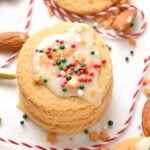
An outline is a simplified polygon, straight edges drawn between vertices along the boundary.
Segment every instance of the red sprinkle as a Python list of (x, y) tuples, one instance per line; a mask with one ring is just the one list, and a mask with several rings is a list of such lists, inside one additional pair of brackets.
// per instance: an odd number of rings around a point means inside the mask
[(100, 64), (94, 64), (93, 67), (98, 68), (102, 67), (101, 66)]
[(61, 77), (61, 74), (57, 74), (57, 77)]
[(72, 44), (71, 47), (72, 48), (76, 48), (76, 44)]
[(94, 72), (90, 72), (89, 74), (90, 76), (94, 76)]
[(62, 83), (61, 86), (62, 88), (65, 87), (65, 84)]
[(60, 44), (64, 44), (64, 41), (62, 40), (61, 39)]
[(68, 69), (69, 68), (65, 67), (62, 69), (66, 72)]
[(92, 78), (91, 77), (87, 77), (87, 81), (90, 82), (92, 81)]
[(102, 64), (106, 64), (106, 60), (104, 60), (106, 59), (102, 60)]
[(72, 75), (73, 73), (73, 71), (69, 71), (69, 75)]
[(67, 83), (67, 81), (64, 81), (65, 86)]

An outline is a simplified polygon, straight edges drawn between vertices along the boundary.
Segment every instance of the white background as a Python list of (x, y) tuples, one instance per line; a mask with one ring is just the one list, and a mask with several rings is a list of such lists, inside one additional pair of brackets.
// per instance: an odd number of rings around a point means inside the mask
[[(139, 0), (135, 0), (135, 5), (137, 5), (140, 9), (144, 10), (148, 24), (147, 30), (145, 32), (137, 41), (137, 47), (133, 47), (129, 46), (127, 42), (122, 40), (111, 40), (105, 39), (106, 43), (110, 45), (112, 49), (111, 55), (113, 63), (114, 83), (114, 88), (112, 101), (110, 106), (102, 121), (91, 128), (90, 131), (96, 130), (98, 131), (108, 122), (106, 121), (110, 119), (114, 121), (114, 126), (110, 131), (113, 136), (122, 126), (125, 119), (128, 115), (128, 111), (132, 103), (132, 96), (136, 88), (136, 84), (141, 76), (142, 69), (144, 65), (143, 60), (146, 57), (150, 54), (150, 44), (149, 40), (150, 32), (149, 26), (150, 20), (150, 13), (149, 9), (150, 5), (150, 1), (148, 0), (143, 1)], [(37, 144), (49, 147), (51, 144), (46, 142), (46, 137), (47, 133), (38, 127), (33, 123), (30, 120), (26, 121), (24, 126), (22, 127), (19, 123), (22, 118), (22, 112), (16, 108), (16, 104), (19, 99), (18, 94), (17, 84), (16, 80), (12, 81), (0, 80), (0, 116), (2, 119), (2, 123), (0, 126), (0, 137), (8, 139), (8, 138), (13, 139), (19, 142), (26, 142), (32, 144)], [(24, 27), (26, 22), (25, 19), (28, 7), (28, 0), (0, 0), (0, 32), (11, 31), (24, 31)], [(32, 23), (30, 34), (31, 34), (43, 27), (54, 23), (58, 21), (56, 17), (50, 18), (48, 15), (47, 10), (42, 0), (36, 0), (34, 7)], [(119, 140), (129, 137), (139, 136), (140, 132), (137, 127), (141, 124), (141, 113), (144, 102), (146, 99), (142, 93), (138, 99), (138, 100), (133, 118), (129, 128), (125, 133)], [(60, 147), (70, 147), (88, 146), (95, 143), (88, 141), (88, 136), (83, 133), (79, 133), (81, 134), (66, 136), (59, 136), (57, 145), (60, 149)], [(26, 150), (23, 146), (18, 148), (11, 145), (0, 143), (0, 149), (7, 150)], [(2, 54), (0, 51), (0, 65), (9, 54), (8, 53)], [(124, 59), (127, 55), (130, 60), (127, 64)], [(15, 72), (15, 62), (12, 67), (8, 68)], [(130, 50), (134, 50), (134, 56), (130, 56)], [(72, 141), (70, 141), (70, 137), (74, 137)]]

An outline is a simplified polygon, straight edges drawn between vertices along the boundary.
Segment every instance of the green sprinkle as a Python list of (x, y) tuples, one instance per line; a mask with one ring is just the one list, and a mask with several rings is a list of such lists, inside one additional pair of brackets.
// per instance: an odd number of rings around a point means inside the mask
[(57, 50), (54, 48), (51, 50), (55, 52)]
[(66, 67), (69, 68), (71, 67), (71, 64), (67, 64)]
[(78, 68), (78, 71), (81, 71), (81, 68)]
[(132, 49), (130, 52), (131, 55), (134, 55), (134, 51)]
[(0, 125), (2, 122), (2, 118), (0, 116)]
[(60, 49), (64, 50), (65, 49), (65, 45), (60, 45)]
[(73, 71), (75, 72), (73, 73), (78, 73), (78, 69), (77, 69)]
[(82, 64), (79, 66), (84, 67), (85, 67), (85, 64)]
[(79, 88), (82, 90), (84, 90), (85, 86), (84, 88), (84, 85), (80, 85)]
[(27, 117), (27, 114), (23, 114), (23, 118), (26, 119), (27, 119), (28, 115)]
[(48, 81), (49, 80), (45, 79), (44, 78), (43, 83), (47, 83)]
[(61, 61), (62, 63), (66, 63), (66, 58), (62, 58)]
[(110, 120), (107, 122), (108, 126), (113, 126), (113, 122), (114, 121)]
[(59, 41), (60, 40), (56, 40), (57, 44)]
[(129, 57), (125, 57), (125, 61), (128, 62), (129, 61)]
[(39, 53), (43, 53), (43, 50), (39, 50)]
[(65, 92), (67, 91), (67, 88), (63, 88), (62, 91)]
[(57, 60), (56, 63), (56, 65), (61, 65), (61, 61), (59, 60)]
[(98, 27), (94, 25), (93, 28), (94, 29), (96, 29)]
[(95, 51), (91, 50), (93, 51), (90, 51), (90, 54), (93, 55), (95, 54)]
[(23, 125), (24, 123), (23, 119), (21, 122), (20, 120), (20, 124)]
[(67, 76), (66, 79), (68, 81), (72, 79), (72, 77), (71, 76)]
[(88, 130), (86, 128), (84, 131), (85, 134), (88, 134)]
[(59, 68), (59, 70), (63, 70), (63, 66), (60, 65)]

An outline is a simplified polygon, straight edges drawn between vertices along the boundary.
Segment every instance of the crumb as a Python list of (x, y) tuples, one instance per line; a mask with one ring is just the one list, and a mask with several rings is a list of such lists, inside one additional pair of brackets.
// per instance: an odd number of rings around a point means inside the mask
[(22, 110), (22, 106), (21, 102), (18, 102), (16, 105), (17, 108)]
[(49, 133), (49, 135), (47, 137), (47, 141), (51, 143), (51, 144), (55, 144), (57, 141), (57, 135), (54, 133)]

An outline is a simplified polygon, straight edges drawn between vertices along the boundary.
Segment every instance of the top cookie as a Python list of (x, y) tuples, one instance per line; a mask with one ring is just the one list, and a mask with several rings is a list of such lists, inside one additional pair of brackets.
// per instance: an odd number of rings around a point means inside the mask
[(82, 15), (89, 14), (93, 14), (106, 9), (113, 5), (120, 0), (54, 0), (55, 3), (64, 9), (70, 12), (71, 12)]

